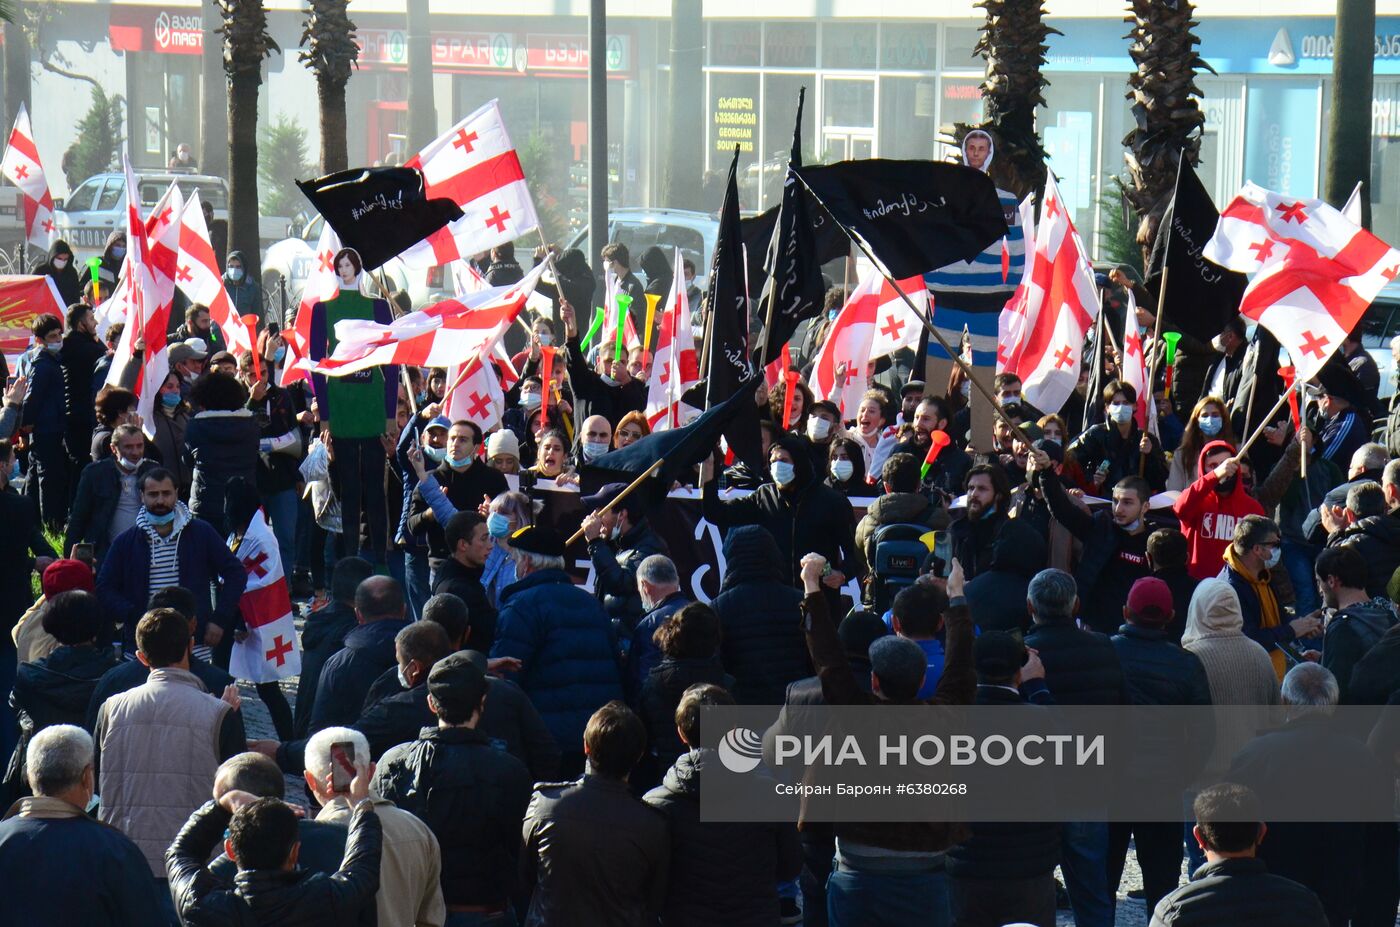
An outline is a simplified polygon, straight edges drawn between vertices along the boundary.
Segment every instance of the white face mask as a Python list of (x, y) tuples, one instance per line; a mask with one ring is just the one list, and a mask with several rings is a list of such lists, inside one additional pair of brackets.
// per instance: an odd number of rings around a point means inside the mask
[(599, 442), (585, 441), (582, 446), (585, 458), (591, 460), (601, 456), (608, 452), (609, 446), (606, 442)]
[(1271, 569), (1277, 566), (1281, 558), (1281, 547), (1274, 547), (1269, 556), (1265, 561), (1265, 566)]
[(839, 459), (830, 462), (830, 473), (838, 482), (844, 482), (850, 479), (853, 474), (854, 466), (852, 461), (844, 459)]
[(531, 392), (531, 393), (521, 393), (520, 404), (527, 409), (532, 409), (540, 407), (542, 403), (542, 398), (540, 393)]
[(619, 381), (609, 375), (604, 374), (600, 375), (600, 379), (606, 386), (613, 387), (619, 386)]
[(775, 483), (780, 487), (784, 487), (792, 483), (795, 478), (795, 469), (793, 464), (789, 462), (779, 460), (771, 462), (770, 469), (770, 473)]
[(1123, 424), (1129, 422), (1132, 418), (1134, 410), (1132, 405), (1116, 403), (1109, 405), (1109, 416), (1114, 423)]
[(412, 688), (411, 684), (405, 673), (404, 668), (400, 665), (397, 669), (397, 677), (400, 684), (406, 690)]
[(542, 332), (538, 335), (538, 339), (541, 346), (552, 346), (553, 344), (554, 336), (550, 333), (546, 332)]
[(831, 428), (831, 423), (825, 419), (817, 416), (813, 416), (808, 418), (807, 427), (807, 433), (810, 440), (817, 441), (824, 440), (830, 432)]

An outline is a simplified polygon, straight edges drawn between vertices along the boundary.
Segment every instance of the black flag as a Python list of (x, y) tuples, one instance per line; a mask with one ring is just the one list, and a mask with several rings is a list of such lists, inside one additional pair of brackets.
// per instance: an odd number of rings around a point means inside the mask
[(352, 168), (305, 182), (296, 181), (297, 185), (339, 237), (343, 245), (359, 252), (365, 270), (373, 270), (462, 215), (460, 207), (449, 198), (426, 199), (423, 174), (416, 169), (405, 167)]
[(820, 264), (817, 260), (815, 238), (805, 196), (806, 191), (792, 171), (801, 167), (801, 126), (805, 87), (800, 90), (788, 173), (785, 178), (781, 212), (768, 248), (767, 264), (771, 271), (761, 302), (764, 318), (762, 339), (758, 347), (758, 366), (763, 367), (791, 337), (800, 322), (818, 315), (823, 307), (824, 289)]
[[(739, 222), (737, 179), (738, 150), (737, 145), (730, 169), (708, 281), (706, 337), (703, 352), (706, 356), (703, 389), (703, 407), (708, 409), (724, 402), (741, 390), (751, 394), (756, 388), (749, 352), (748, 333), (749, 311), (743, 276), (745, 271)], [(724, 432), (730, 446), (739, 458), (763, 470), (761, 443), (756, 415), (738, 417)]]
[(896, 280), (913, 277), (957, 261), (971, 260), (1009, 232), (994, 182), (978, 169), (942, 162), (872, 159), (794, 169), (833, 218), (857, 235)]
[(656, 432), (624, 448), (607, 453), (582, 467), (580, 472), (581, 490), (585, 493), (594, 492), (603, 485), (617, 482), (630, 483), (649, 469), (658, 460), (664, 461), (648, 481), (635, 492), (643, 493), (648, 505), (659, 502), (668, 492), (676, 480), (684, 478), (687, 472), (710, 456), (718, 444), (720, 437), (748, 416), (755, 419), (751, 427), (757, 429), (753, 392), (759, 382), (756, 377), (728, 399), (706, 411), (688, 425)]
[[(768, 251), (777, 227), (782, 207), (780, 203), (753, 217), (740, 219), (741, 231), (745, 249), (750, 294), (758, 294), (762, 292), (768, 279)], [(814, 246), (815, 263), (820, 267), (830, 261), (847, 257), (851, 248), (850, 240), (810, 192), (798, 184), (810, 224)]]
[[(1247, 281), (1245, 275), (1227, 270), (1205, 259), (1202, 250), (1216, 230), (1220, 215), (1191, 164), (1183, 158), (1179, 163), (1176, 190), (1157, 232), (1147, 277), (1157, 279), (1150, 286), (1159, 296), (1158, 305), (1167, 308), (1162, 330), (1178, 331), (1207, 343), (1222, 330), (1227, 321), (1236, 315)], [(1168, 294), (1160, 293), (1161, 273), (1167, 268)]]

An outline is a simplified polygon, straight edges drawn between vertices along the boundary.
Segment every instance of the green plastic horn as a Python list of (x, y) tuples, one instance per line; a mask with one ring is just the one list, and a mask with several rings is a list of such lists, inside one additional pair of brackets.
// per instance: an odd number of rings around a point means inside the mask
[(1166, 344), (1165, 362), (1166, 366), (1164, 384), (1164, 392), (1169, 399), (1171, 393), (1177, 344), (1181, 337), (1181, 333), (1168, 331), (1163, 333), (1162, 337)]
[(605, 310), (601, 307), (597, 307), (592, 323), (581, 343), (581, 348), (586, 351), (592, 340), (597, 334), (603, 326), (605, 314)]
[(86, 265), (89, 270), (91, 280), (94, 290), (94, 298), (100, 301), (100, 270), (102, 259), (100, 256), (95, 256), (86, 260)]

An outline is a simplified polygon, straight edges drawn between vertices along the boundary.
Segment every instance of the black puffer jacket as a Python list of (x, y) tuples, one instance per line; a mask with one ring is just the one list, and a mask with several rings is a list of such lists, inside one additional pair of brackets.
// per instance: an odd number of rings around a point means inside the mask
[[(1102, 423), (1093, 426), (1073, 441), (1066, 450), (1066, 456), (1072, 455), (1082, 469), (1086, 480), (1091, 480), (1098, 467), (1106, 460), (1109, 464), (1107, 477), (1102, 486), (1110, 490), (1123, 476), (1139, 475), (1140, 444), (1142, 433), (1135, 424), (1126, 440), (1113, 423)], [(1151, 436), (1152, 448), (1142, 468), (1142, 474), (1154, 491), (1159, 492), (1165, 488), (1169, 468), (1159, 441), (1155, 436)]]
[(771, 534), (759, 526), (745, 526), (731, 530), (722, 547), (726, 570), (719, 595), (712, 602), (722, 627), (721, 656), (725, 669), (735, 677), (734, 694), (738, 704), (782, 705), (788, 684), (813, 673), (799, 619), (802, 593), (785, 582), (781, 556)]
[(1270, 927), (1327, 927), (1328, 919), (1316, 895), (1300, 883), (1268, 873), (1265, 862), (1256, 858), (1234, 858), (1208, 863), (1194, 872), (1189, 883), (1175, 890), (1159, 902), (1152, 916), (1151, 927), (1217, 927), (1223, 925)]
[(190, 508), (194, 516), (209, 523), (222, 535), (229, 532), (225, 517), (225, 493), (228, 482), (235, 477), (244, 477), (251, 485), (256, 483), (261, 426), (251, 411), (242, 409), (234, 411), (207, 411), (198, 413), (189, 420), (185, 433), (186, 449), (193, 463), (193, 479)]
[(651, 754), (656, 760), (655, 769), (659, 772), (668, 769), (686, 749), (676, 730), (675, 711), (685, 690), (693, 685), (709, 683), (733, 690), (734, 678), (726, 673), (718, 658), (703, 659), (693, 658), (675, 659), (667, 657), (653, 666), (643, 684), (640, 696), (640, 715), (647, 728)]
[(417, 740), (394, 747), (381, 759), (372, 784), (373, 791), (423, 820), (435, 834), (441, 847), (443, 896), (447, 905), (494, 905), (504, 903), (513, 891), (521, 842), (520, 829), (531, 795), (531, 776), (523, 763), (511, 754), (495, 748), (484, 734), (471, 728), (423, 728)]
[(610, 618), (620, 619), (626, 628), (632, 629), (645, 613), (637, 583), (636, 574), (643, 560), (654, 554), (670, 555), (669, 549), (663, 540), (653, 530), (648, 520), (643, 517), (624, 535), (614, 543), (600, 538), (588, 542), (587, 549), (596, 572), (595, 590)]
[[(475, 511), (485, 497), (493, 498), (509, 489), (505, 476), (499, 471), (478, 460), (462, 470), (455, 470), (446, 460), (433, 471), (437, 483), (458, 511)], [(415, 535), (426, 536), (428, 542), (430, 563), (433, 567), (451, 555), (446, 546), (445, 527), (437, 522), (419, 488), (415, 488), (411, 495), (406, 527)]]
[(990, 563), (974, 578), (967, 583), (965, 593), (969, 607), (979, 630), (1025, 631), (1031, 619), (1026, 609), (1027, 592), (1030, 579), (1045, 566), (1043, 551), (1020, 543), (1021, 532), (1000, 532), (992, 545)]
[(59, 357), (64, 373), (64, 394), (68, 417), (68, 439), (70, 443), (70, 456), (79, 457), (87, 439), (96, 424), (95, 410), (91, 400), (94, 374), (97, 362), (106, 355), (106, 348), (95, 336), (79, 331), (70, 331), (65, 335)]
[(311, 613), (306, 620), (302, 634), (302, 669), (298, 681), (296, 703), (294, 714), (294, 734), (298, 737), (308, 737), (310, 719), (322, 670), (327, 660), (342, 649), (348, 633), (357, 627), (357, 619), (352, 608), (347, 604), (335, 603), (321, 611)]
[(1386, 705), (1392, 693), (1400, 689), (1400, 625), (1394, 625), (1365, 654), (1353, 668), (1349, 686), (1344, 689), (1347, 701), (1352, 704), (1373, 705)]
[(669, 889), (662, 912), (662, 922), (669, 927), (711, 927), (717, 925), (768, 927), (778, 922), (777, 883), (795, 879), (802, 868), (802, 851), (795, 826), (785, 822), (701, 822), (700, 817), (700, 776), (705, 766), (716, 761), (712, 751), (682, 753), (665, 775), (662, 784), (647, 793), (644, 800), (668, 816), (671, 845)]
[(239, 871), (232, 887), (205, 868), (225, 833), (232, 816), (212, 800), (194, 812), (166, 853), (166, 866), (170, 891), (182, 923), (221, 927), (276, 924), (280, 927), (321, 927), (325, 925), (355, 923), (366, 905), (373, 910), (379, 885), (383, 825), (369, 803), (362, 803), (352, 815), (342, 868), (331, 876), (302, 869)]
[[(947, 850), (947, 871), (951, 877), (971, 879), (1028, 879), (1049, 874), (1058, 865), (1062, 826), (1055, 823), (975, 822), (970, 825), (972, 836)], [(1002, 687), (978, 686), (975, 704), (1001, 706), (1024, 705), (1027, 710), (1038, 710), (1036, 706), (1026, 704), (1019, 694)]]
[(1046, 623), (1037, 622), (1025, 639), (1026, 646), (1037, 650), (1046, 669), (1045, 680), (1057, 703), (1064, 705), (1109, 705), (1122, 704), (1126, 701), (1123, 674), (1117, 654), (1108, 637), (1100, 633), (1081, 629), (1070, 619), (1056, 619)]
[(1397, 622), (1392, 603), (1386, 597), (1378, 597), (1368, 601), (1355, 604), (1340, 610), (1328, 620), (1324, 632), (1321, 661), (1323, 666), (1333, 672), (1338, 682), (1341, 703), (1352, 703), (1350, 690), (1353, 673), (1358, 664)]
[(308, 727), (308, 733), (314, 733), (326, 727), (351, 724), (359, 717), (367, 694), (377, 678), (396, 663), (394, 640), (397, 634), (407, 623), (399, 620), (381, 620), (358, 626), (346, 635), (343, 648), (327, 660), (323, 666)]
[(470, 568), (450, 556), (437, 564), (432, 590), (433, 595), (448, 593), (455, 595), (467, 605), (469, 622), (468, 634), (462, 648), (489, 653), (495, 638), (497, 611), (491, 604), (481, 580), (484, 568)]
[(882, 527), (894, 524), (913, 524), (932, 529), (947, 527), (948, 515), (946, 509), (935, 505), (922, 493), (893, 492), (877, 498), (869, 507), (857, 525), (855, 535), (856, 553), (862, 558), (863, 572), (868, 573), (875, 556), (875, 536)]
[(61, 646), (39, 661), (19, 664), (9, 702), (19, 721), (20, 735), (5, 775), (5, 784), (17, 790), (10, 795), (11, 800), (28, 793), (23, 772), (28, 743), (37, 732), (56, 724), (84, 725), (89, 703), (101, 677), (116, 664), (109, 648)]
[(1367, 568), (1366, 592), (1370, 597), (1385, 597), (1390, 579), (1400, 565), (1400, 517), (1390, 514), (1364, 517), (1328, 541), (1328, 546), (1350, 547), (1362, 556)]

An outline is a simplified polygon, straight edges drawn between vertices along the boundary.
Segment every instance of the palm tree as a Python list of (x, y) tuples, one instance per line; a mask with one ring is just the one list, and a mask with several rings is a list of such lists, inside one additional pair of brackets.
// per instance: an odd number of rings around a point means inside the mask
[(354, 39), (355, 26), (348, 16), (348, 0), (308, 0), (309, 4), (301, 41), (303, 49), (298, 58), (315, 72), (320, 112), (321, 168), (325, 174), (348, 169), (346, 100), (345, 89), (360, 50)]
[(431, 23), (428, 0), (406, 0), (408, 90), (408, 145), (411, 152), (419, 151), (437, 136), (437, 121), (433, 91)]
[(1334, 206), (1341, 208), (1359, 180), (1368, 182), (1362, 200), (1363, 225), (1369, 227), (1371, 218), (1369, 181), (1371, 169), (1371, 141), (1376, 0), (1339, 0), (1336, 9), (1335, 47), (1333, 59), (1332, 108), (1325, 181), (1325, 197)]
[(1035, 128), (1035, 109), (1046, 104), (1041, 90), (1050, 83), (1042, 74), (1049, 34), (1063, 34), (1045, 24), (1041, 0), (983, 0), (975, 5), (987, 11), (982, 34), (973, 50), (986, 60), (986, 75), (982, 85), (985, 119), (980, 125), (956, 124), (953, 136), (958, 143), (972, 129), (984, 129), (995, 139), (995, 153), (990, 172), (997, 186), (1022, 196), (1044, 185), (1046, 154)]
[(1123, 192), (1139, 218), (1136, 240), (1147, 262), (1162, 218), (1174, 192), (1179, 160), (1185, 157), (1192, 166), (1197, 165), (1205, 116), (1198, 103), (1202, 93), (1195, 81), (1198, 67), (1215, 73), (1196, 51), (1194, 8), (1190, 0), (1131, 0), (1130, 53), (1138, 69), (1127, 78), (1135, 126), (1124, 139), (1129, 181)]
[(675, 208), (702, 209), (703, 150), (693, 137), (694, 115), (703, 111), (704, 76), (703, 72), (705, 27), (701, 0), (672, 0), (672, 17), (670, 27), (670, 61), (668, 103), (668, 127), (665, 159), (662, 166), (662, 205)]
[(224, 36), (224, 67), (228, 80), (229, 166), (229, 248), (243, 252), (248, 274), (253, 280), (260, 277), (259, 256), (258, 205), (257, 108), (263, 60), (280, 49), (267, 30), (267, 14), (261, 0), (218, 0), (224, 24), (219, 31)]

